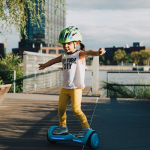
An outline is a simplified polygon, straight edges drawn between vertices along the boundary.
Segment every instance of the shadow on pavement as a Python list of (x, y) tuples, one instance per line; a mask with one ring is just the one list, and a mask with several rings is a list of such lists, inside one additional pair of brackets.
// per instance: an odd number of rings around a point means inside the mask
[[(100, 150), (149, 150), (150, 148), (150, 101), (138, 100), (126, 100), (118, 99), (112, 98), (114, 99), (100, 99), (97, 105), (91, 127), (96, 130), (99, 136), (100, 141), (99, 145), (97, 149)], [(84, 148), (87, 149), (89, 148)]]
[[(3, 104), (3, 105), (4, 109), (0, 109), (0, 114), (3, 114), (3, 117), (0, 117), (0, 149), (11, 150), (35, 150), (33, 149), (40, 150), (58, 150), (69, 150), (73, 150), (82, 149), (83, 146), (79, 144), (72, 142), (58, 142), (55, 144), (50, 144), (47, 140), (47, 131), (49, 127), (55, 125), (59, 125), (58, 117), (57, 112), (57, 101), (47, 101), (41, 100), (43, 101), (37, 100), (39, 101), (31, 100), (26, 101), (24, 100), (20, 100), (14, 101), (14, 103), (9, 100)], [(70, 133), (77, 133), (81, 130), (81, 126), (79, 122), (72, 112), (71, 106), (68, 106), (67, 111), (67, 115), (68, 117), (67, 122)], [(95, 103), (91, 103), (86, 102), (85, 104), (83, 101), (82, 109), (87, 116), (88, 120), (91, 120), (92, 113), (95, 106)]]
[[(82, 109), (90, 123), (90, 122), (95, 106), (97, 106), (92, 121), (91, 127), (98, 133), (100, 141), (99, 145), (97, 150), (149, 150), (150, 148), (149, 140), (150, 134), (150, 101), (134, 100), (110, 99), (100, 99), (96, 105), (94, 102), (95, 97), (92, 102), (82, 102)], [(83, 146), (73, 142), (58, 142), (53, 145), (48, 142), (46, 137), (48, 128), (53, 125), (58, 125), (57, 106), (57, 101), (31, 100), (15, 100), (13, 101), (9, 99), (3, 103), (3, 107), (0, 111), (0, 149), (9, 150), (50, 150), (82, 150)], [(79, 122), (72, 112), (71, 106), (68, 106), (67, 111), (67, 117), (68, 115), (67, 124), (70, 132), (74, 134), (81, 130), (81, 126)], [(88, 147), (84, 147), (84, 149), (89, 149)]]

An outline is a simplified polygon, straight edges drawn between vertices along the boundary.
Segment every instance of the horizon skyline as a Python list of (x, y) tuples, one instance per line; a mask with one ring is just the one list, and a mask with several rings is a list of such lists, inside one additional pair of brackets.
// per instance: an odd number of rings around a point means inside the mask
[[(126, 45), (124, 46), (116, 46), (114, 45), (110, 47), (103, 47), (104, 49), (107, 48), (114, 48), (112, 47), (119, 48), (123, 48), (137, 47), (149, 47), (150, 49), (150, 46), (143, 45), (143, 42), (141, 46), (133, 46), (133, 43), (142, 43), (140, 42), (133, 42), (131, 46), (129, 46), (128, 44)], [(12, 51), (10, 52), (5, 51), (7, 52), (5, 53), (12, 53)], [(125, 47), (127, 46), (128, 45), (128, 46), (129, 47)], [(3, 42), (3, 44), (4, 44), (4, 43)], [(7, 49), (7, 46), (6, 47)]]

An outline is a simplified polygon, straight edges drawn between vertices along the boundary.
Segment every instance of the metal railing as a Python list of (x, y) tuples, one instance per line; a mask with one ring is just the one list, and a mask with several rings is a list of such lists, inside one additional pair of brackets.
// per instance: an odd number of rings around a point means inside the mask
[(14, 80), (12, 81), (3, 81), (6, 82), (11, 82), (12, 83), (13, 81), (14, 85), (13, 93), (15, 93), (16, 85), (16, 70), (0, 70), (0, 72), (14, 72)]
[(60, 69), (62, 65), (58, 63), (59, 64), (54, 64), (53, 66), (45, 68), (44, 70), (39, 70), (39, 68), (38, 64), (42, 64), (48, 61), (57, 57), (56, 55), (44, 54), (39, 53), (29, 52), (24, 51), (23, 66), (23, 92), (26, 93), (29, 91), (34, 91), (46, 88), (49, 88), (54, 86), (58, 86), (62, 84), (62, 79), (63, 75), (62, 74), (62, 70)]
[[(110, 73), (150, 73), (150, 71), (107, 71), (107, 84), (108, 82), (108, 78), (109, 80), (108, 75)], [(135, 87), (138, 86), (145, 86), (143, 87), (147, 86), (150, 86), (149, 84), (121, 84), (117, 83), (119, 84), (111, 83), (113, 84), (109, 83), (109, 85), (114, 86), (134, 86), (134, 96), (135, 94)], [(108, 87), (107, 89), (107, 98), (108, 96)]]
[[(62, 68), (62, 64), (61, 63), (55, 64), (50, 67), (48, 67), (43, 70), (39, 70), (39, 68), (38, 64), (47, 62), (48, 61), (52, 59), (58, 57), (54, 55), (36, 53), (32, 52), (28, 52), (24, 51), (23, 68), (23, 92), (34, 91), (38, 90), (55, 86), (59, 86), (62, 85), (63, 79), (63, 73), (61, 69), (59, 68)], [(93, 58), (93, 62), (92, 79), (92, 95), (96, 95), (97, 92), (99, 88), (99, 56)]]

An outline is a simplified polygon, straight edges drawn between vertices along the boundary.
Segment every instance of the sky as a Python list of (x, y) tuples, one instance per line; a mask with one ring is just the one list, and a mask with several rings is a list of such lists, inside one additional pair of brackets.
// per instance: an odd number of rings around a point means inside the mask
[[(87, 0), (83, 1), (79, 0), (66, 0), (67, 4), (66, 9), (66, 27), (71, 26), (77, 26), (81, 32), (83, 40), (82, 43), (85, 44), (86, 50), (97, 50), (101, 47), (105, 48), (106, 47), (110, 47), (115, 46), (122, 47), (128, 44), (128, 47), (133, 46), (133, 42), (142, 42), (144, 46), (150, 46), (150, 0), (124, 0), (126, 1), (120, 0)], [(7, 36), (7, 41), (6, 45), (7, 49), (7, 52), (11, 52), (12, 48), (18, 48), (18, 42), (20, 41), (19, 37), (13, 28), (12, 34)], [(0, 42), (4, 42), (4, 38), (0, 37)]]

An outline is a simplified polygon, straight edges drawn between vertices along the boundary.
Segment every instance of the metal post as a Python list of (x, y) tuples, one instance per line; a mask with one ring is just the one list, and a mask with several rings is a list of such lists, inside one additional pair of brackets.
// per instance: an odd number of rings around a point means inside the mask
[(135, 85), (134, 87), (134, 98), (135, 96)]
[[(107, 98), (108, 96), (108, 83), (107, 85)], [(108, 82), (108, 71), (107, 73), (107, 84)]]
[(92, 82), (92, 95), (96, 95), (99, 88), (99, 56), (95, 56), (93, 59), (93, 66), (92, 73), (93, 71)]
[(16, 82), (16, 70), (14, 70), (14, 92), (15, 94)]
[(36, 56), (32, 56), (34, 57), (33, 67), (32, 65), (34, 72), (34, 90), (35, 92), (37, 88), (37, 84), (36, 81), (37, 83), (36, 78), (36, 72), (37, 74), (36, 69), (36, 60), (37, 60)]

